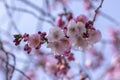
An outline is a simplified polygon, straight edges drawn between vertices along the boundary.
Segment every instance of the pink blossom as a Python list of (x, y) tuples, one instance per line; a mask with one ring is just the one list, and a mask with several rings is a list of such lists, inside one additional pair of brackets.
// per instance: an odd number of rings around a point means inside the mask
[(67, 36), (68, 36), (73, 47), (77, 47), (78, 48), (79, 47), (84, 48), (88, 46), (88, 44), (85, 38), (82, 37), (84, 36), (82, 36), (85, 31), (86, 33), (85, 24), (82, 22), (75, 22), (74, 20), (70, 20), (70, 23), (69, 21), (67, 28), (68, 26), (67, 31)]
[(68, 39), (67, 38), (63, 38), (58, 41), (48, 43), (48, 46), (46, 47), (50, 48), (51, 48), (51, 49), (55, 55), (64, 54), (65, 52), (69, 52), (71, 48), (71, 45)]
[(41, 36), (38, 34), (32, 34), (31, 36), (30, 34), (28, 41), (28, 45), (32, 48), (39, 48), (41, 44), (43, 41), (41, 40)]
[(57, 42), (49, 42), (47, 46), (49, 49), (50, 47), (52, 51), (55, 55), (59, 55), (61, 53), (62, 49), (62, 47), (60, 43), (56, 41)]
[(68, 37), (73, 36), (77, 33), (75, 32), (78, 32), (77, 25), (75, 21), (74, 20), (70, 20), (67, 27), (67, 36), (70, 36)]
[(64, 38), (63, 37), (60, 41), (60, 45), (61, 43), (63, 47), (62, 51), (65, 52), (69, 52), (71, 48), (71, 44), (69, 40), (70, 39)]
[(70, 37), (75, 36), (77, 34), (83, 34), (83, 32), (86, 32), (85, 25), (83, 22), (75, 22), (74, 20), (70, 20), (69, 24), (68, 22), (67, 31), (67, 35)]
[(85, 31), (86, 33), (85, 24), (82, 22), (77, 22), (77, 27), (78, 31), (77, 34), (83, 34)]
[(88, 37), (89, 43), (91, 43), (92, 44), (97, 42), (100, 41), (102, 36), (100, 31), (98, 30), (90, 30), (89, 33), (89, 39)]
[(74, 38), (70, 38), (71, 42), (73, 46), (74, 47), (83, 49), (87, 48), (88, 44), (86, 40), (87, 39), (85, 39), (79, 34), (80, 35), (76, 35)]
[(65, 35), (61, 28), (57, 27), (54, 27), (50, 29), (49, 32), (48, 36), (47, 39), (48, 37), (48, 42), (53, 42), (59, 40), (65, 36)]
[(87, 21), (87, 17), (84, 15), (80, 15), (76, 17), (75, 20), (77, 22), (81, 22), (85, 24)]

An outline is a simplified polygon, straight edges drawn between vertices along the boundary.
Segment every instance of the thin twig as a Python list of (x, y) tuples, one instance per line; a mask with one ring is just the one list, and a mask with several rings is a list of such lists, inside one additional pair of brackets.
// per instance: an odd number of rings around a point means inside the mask
[(104, 1), (105, 0), (101, 0), (101, 3), (100, 4), (95, 11), (95, 14), (92, 21), (93, 21), (93, 25), (95, 21), (99, 10), (101, 8)]
[[(118, 26), (119, 24), (120, 26), (120, 22), (118, 21), (117, 20), (106, 13), (100, 10), (99, 9), (99, 13), (98, 14), (104, 18), (110, 21)], [(92, 8), (95, 9), (95, 6), (92, 5)]]

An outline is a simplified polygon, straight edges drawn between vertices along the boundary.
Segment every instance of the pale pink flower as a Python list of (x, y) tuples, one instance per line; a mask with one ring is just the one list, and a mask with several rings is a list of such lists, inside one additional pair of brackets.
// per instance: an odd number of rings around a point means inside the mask
[(76, 32), (78, 32), (77, 25), (75, 21), (74, 20), (70, 20), (67, 27), (67, 36), (70, 36), (68, 37), (76, 35)]
[(52, 42), (57, 41), (64, 37), (65, 35), (61, 28), (57, 27), (54, 27), (50, 29), (49, 32), (48, 36), (47, 39), (48, 37), (48, 42)]
[(78, 35), (81, 34), (82, 35), (85, 31), (86, 33), (85, 24), (82, 22), (77, 22), (77, 24), (74, 20), (70, 20), (69, 24), (68, 22), (67, 31), (67, 36), (72, 37), (78, 34)]
[(69, 52), (71, 48), (71, 44), (69, 40), (70, 39), (64, 38), (63, 37), (60, 41), (60, 45), (61, 44), (63, 48), (62, 51), (65, 52)]
[(28, 45), (32, 48), (36, 48), (40, 47), (40, 46), (43, 41), (41, 40), (41, 36), (38, 34), (32, 34), (31, 36), (30, 34), (28, 41)]
[(92, 44), (97, 42), (100, 41), (102, 36), (100, 31), (98, 30), (90, 30), (89, 33), (89, 39), (88, 37), (89, 43), (91, 43)]
[(77, 34), (83, 34), (85, 31), (86, 33), (85, 24), (82, 22), (77, 22), (77, 30), (78, 30)]
[(74, 47), (83, 49), (87, 48), (88, 44), (86, 40), (87, 39), (85, 39), (79, 34), (80, 35), (76, 35), (74, 38), (70, 38), (71, 42), (71, 43), (73, 46)]
[(71, 45), (68, 39), (67, 38), (63, 38), (58, 41), (48, 43), (48, 46), (46, 47), (50, 48), (51, 48), (51, 49), (55, 55), (64, 54), (65, 52), (69, 52), (71, 48)]
[(68, 22), (67, 31), (67, 36), (68, 36), (73, 47), (81, 48), (79, 47), (84, 48), (88, 46), (87, 42), (85, 38), (82, 37), (84, 36), (82, 36), (85, 31), (86, 33), (85, 24), (82, 22), (75, 22), (74, 20), (70, 20), (69, 24)]
[(87, 17), (84, 15), (80, 15), (76, 17), (75, 20), (77, 22), (81, 22), (85, 24), (87, 21)]
[(63, 48), (62, 47), (60, 43), (56, 41), (57, 42), (49, 42), (47, 46), (49, 49), (50, 47), (52, 51), (55, 55), (59, 55), (61, 52)]

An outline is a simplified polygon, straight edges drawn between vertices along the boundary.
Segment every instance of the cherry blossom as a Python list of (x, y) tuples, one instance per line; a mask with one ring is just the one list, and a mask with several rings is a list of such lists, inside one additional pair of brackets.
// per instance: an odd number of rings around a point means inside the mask
[(77, 26), (78, 32), (76, 33), (81, 34), (82, 34), (86, 31), (85, 26), (86, 25), (82, 22), (77, 22)]
[(75, 38), (71, 38), (71, 42), (74, 47), (83, 49), (87, 48), (88, 44), (86, 40), (80, 35), (76, 35)]
[(87, 17), (85, 15), (81, 14), (82, 15), (77, 16), (75, 19), (76, 22), (80, 22), (85, 23), (87, 22)]
[(53, 53), (58, 54), (56, 55), (63, 54), (70, 51), (71, 47), (70, 43), (67, 38), (62, 38), (64, 39), (61, 39), (58, 41), (48, 43), (48, 46), (47, 47), (52, 49)]
[(75, 21), (74, 20), (70, 20), (67, 27), (67, 36), (70, 36), (68, 37), (73, 36), (77, 33), (75, 32), (78, 32), (77, 25)]
[(61, 28), (57, 27), (54, 27), (50, 29), (49, 32), (48, 36), (47, 37), (49, 42), (53, 42), (59, 40), (65, 36), (63, 30)]
[(95, 43), (99, 41), (100, 41), (102, 36), (101, 37), (101, 32), (98, 30), (92, 30), (88, 32), (89, 34), (89, 38), (88, 39), (91, 44)]
[(31, 48), (35, 48), (40, 47), (40, 45), (42, 41), (41, 40), (41, 36), (38, 34), (34, 34), (30, 35), (28, 40), (28, 44)]

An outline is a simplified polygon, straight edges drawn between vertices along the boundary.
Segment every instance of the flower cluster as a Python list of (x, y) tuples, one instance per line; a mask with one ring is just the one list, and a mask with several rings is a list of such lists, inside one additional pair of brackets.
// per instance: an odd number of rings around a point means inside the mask
[[(56, 27), (52, 27), (49, 31), (49, 33), (47, 37), (45, 37), (46, 35), (46, 33), (43, 33), (39, 32), (36, 34), (34, 34), (30, 35), (25, 33), (24, 35), (20, 35), (20, 34), (14, 36), (15, 40), (14, 39), (15, 45), (19, 45), (19, 44), (21, 41), (22, 40), (27, 43), (24, 48), (24, 50), (28, 52), (29, 53), (31, 52), (31, 48), (39, 49), (42, 43), (43, 44), (45, 42), (49, 43), (47, 45), (48, 48), (51, 48), (52, 52), (56, 55), (67, 55), (72, 53), (70, 52), (72, 47), (80, 48), (82, 49), (86, 49), (88, 46), (93, 44), (97, 42), (101, 39), (101, 32), (93, 27), (93, 23), (92, 21), (88, 21), (86, 17), (87, 16), (82, 15), (78, 16), (79, 17), (73, 19), (72, 16), (72, 14), (68, 13), (65, 14), (61, 14), (60, 16), (62, 16), (60, 17), (67, 16), (66, 18), (67, 22), (63, 21), (62, 18), (58, 20), (58, 25), (60, 26)], [(69, 14), (69, 18), (68, 16)], [(63, 23), (65, 24), (62, 24)]]
[(52, 27), (54, 28), (50, 29), (49, 33), (47, 39), (48, 37), (48, 48), (51, 48), (53, 52), (53, 53), (58, 54), (63, 54), (69, 52), (71, 48), (71, 45), (69, 39), (66, 37), (65, 36), (64, 32), (62, 31), (63, 30), (58, 27)]
[[(40, 53), (36, 55), (37, 56), (32, 59), (35, 59), (35, 64), (44, 68), (47, 73), (51, 75), (52, 73), (52, 76), (57, 76), (55, 77), (62, 75), (60, 76), (67, 74), (67, 73), (70, 68), (69, 64), (69, 60), (70, 60), (72, 59), (68, 59), (64, 56), (58, 55), (54, 56), (46, 53), (45, 55), (44, 53), (40, 51)], [(41, 54), (42, 53), (44, 54)]]
[(46, 40), (45, 35), (47, 34), (45, 33), (38, 32), (38, 33), (30, 35), (26, 33), (22, 35), (18, 34), (19, 35), (14, 35), (14, 39), (15, 38), (13, 42), (16, 44), (14, 45), (19, 45), (19, 44), (22, 40), (27, 43), (25, 45), (24, 47), (24, 50), (28, 52), (26, 53), (30, 53), (32, 49), (32, 48), (39, 49), (41, 46)]
[[(46, 33), (39, 32), (35, 34), (30, 35), (25, 33), (24, 35), (16, 35), (14, 36), (15, 40), (14, 41), (15, 45), (19, 45), (19, 44), (22, 40), (26, 43), (24, 47), (24, 50), (28, 52), (26, 53), (30, 53), (33, 48), (35, 49), (39, 49), (43, 43), (47, 42), (47, 48), (50, 48), (55, 58), (59, 61), (56, 63), (55, 61), (55, 65), (51, 63), (44, 64), (44, 66), (48, 66), (49, 67), (51, 71), (50, 72), (54, 73), (56, 76), (60, 74), (67, 74), (67, 73), (70, 68), (69, 63), (67, 62), (72, 61), (75, 59), (73, 54), (71, 53), (71, 49), (75, 47), (76, 49), (80, 48), (85, 50), (89, 45), (92, 45), (100, 41), (101, 37), (101, 32), (93, 27), (93, 23), (92, 21), (88, 21), (86, 16), (82, 15), (79, 16), (75, 18), (72, 17), (72, 14), (68, 13), (64, 14), (62, 14), (60, 15), (58, 20), (57, 21), (58, 26), (50, 28), (49, 32), (46, 37)], [(62, 17), (65, 17), (66, 19), (66, 21), (63, 21)], [(54, 71), (52, 70), (54, 67)], [(46, 69), (47, 71), (47, 68)]]

